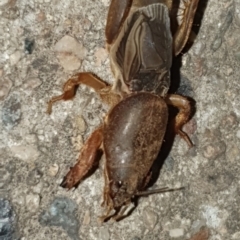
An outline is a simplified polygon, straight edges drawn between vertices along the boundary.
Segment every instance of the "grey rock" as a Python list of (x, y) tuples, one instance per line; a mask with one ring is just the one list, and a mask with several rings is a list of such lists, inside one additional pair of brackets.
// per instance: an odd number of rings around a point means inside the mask
[(54, 199), (47, 210), (42, 212), (39, 217), (39, 220), (40, 224), (44, 225), (55, 226), (59, 226), (63, 228), (68, 234), (71, 239), (75, 240), (79, 240), (80, 238), (78, 232), (79, 226), (79, 222), (75, 214), (77, 209), (77, 206), (75, 202), (65, 197), (59, 197), (55, 199)]
[(40, 203), (40, 196), (37, 194), (35, 194), (31, 193), (27, 195), (26, 198), (26, 206), (29, 212), (36, 212), (38, 210)]
[(239, 123), (239, 120), (237, 116), (234, 112), (230, 112), (230, 113), (224, 116), (223, 117), (221, 121), (220, 130), (224, 129), (228, 131), (235, 130)]
[(142, 240), (138, 237), (135, 237), (130, 240)]
[(178, 238), (184, 236), (184, 229), (178, 228), (174, 229), (171, 229), (169, 232), (170, 237), (174, 238)]
[(16, 95), (11, 95), (4, 103), (2, 113), (2, 121), (6, 129), (11, 129), (15, 126), (18, 125), (21, 119), (21, 105), (19, 97)]
[(40, 152), (38, 150), (37, 146), (33, 145), (14, 145), (10, 147), (11, 152), (18, 158), (26, 162), (33, 162), (37, 159), (40, 154)]
[(99, 233), (99, 239), (104, 240), (109, 240), (110, 238), (109, 232), (107, 228), (100, 228)]
[(222, 22), (221, 26), (218, 31), (220, 31), (219, 32), (215, 38), (213, 42), (211, 47), (213, 51), (215, 51), (219, 49), (222, 43), (222, 39), (227, 30), (230, 26), (233, 20), (234, 8), (231, 4), (228, 9), (224, 11), (220, 18)]
[(18, 238), (16, 238), (15, 223), (15, 214), (11, 205), (9, 201), (5, 199), (0, 198), (0, 240), (13, 240)]
[(0, 100), (4, 100), (7, 97), (12, 86), (12, 82), (7, 78), (5, 78), (1, 77), (0, 80), (0, 87), (1, 85), (0, 92)]
[(226, 145), (225, 142), (221, 141), (218, 142), (212, 143), (211, 143), (204, 147), (203, 152), (204, 157), (208, 158), (209, 159), (214, 160), (221, 156), (221, 155), (225, 153), (226, 149)]
[(24, 43), (24, 48), (25, 52), (29, 53), (27, 54), (32, 54), (33, 51), (35, 46), (35, 40), (33, 39), (25, 38)]
[(19, 10), (17, 6), (12, 6), (14, 7), (6, 8), (5, 8), (2, 14), (3, 17), (9, 20), (14, 20), (18, 18), (20, 14)]
[(7, 187), (10, 183), (12, 178), (12, 174), (8, 171), (7, 170), (5, 167), (1, 166), (0, 167), (0, 189), (3, 188)]
[(211, 46), (211, 49), (214, 51), (218, 50), (221, 46), (222, 44), (222, 39), (220, 35), (217, 35), (214, 40)]
[(43, 176), (43, 172), (40, 170), (36, 168), (35, 168), (29, 172), (26, 180), (28, 185), (33, 186), (37, 185), (42, 177)]
[(143, 218), (144, 224), (149, 230), (153, 230), (158, 221), (158, 216), (154, 210), (149, 207), (146, 207), (144, 210), (143, 214)]

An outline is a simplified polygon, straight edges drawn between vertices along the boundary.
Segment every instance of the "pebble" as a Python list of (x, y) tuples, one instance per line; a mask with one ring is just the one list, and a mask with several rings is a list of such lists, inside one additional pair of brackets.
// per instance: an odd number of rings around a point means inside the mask
[(102, 48), (98, 48), (95, 53), (96, 63), (97, 66), (101, 66), (101, 65), (105, 60), (106, 62), (107, 56), (108, 58), (108, 53), (106, 49)]
[(101, 0), (105, 7), (109, 6), (109, 0)]
[(240, 51), (236, 51), (234, 54), (236, 60), (240, 62)]
[(12, 174), (9, 171), (8, 172), (6, 168), (0, 166), (0, 189), (3, 188), (7, 188), (5, 187), (9, 186), (10, 183), (12, 178)]
[(38, 210), (40, 203), (40, 196), (37, 194), (28, 194), (26, 197), (26, 205), (27, 209), (31, 212), (36, 212)]
[(20, 14), (19, 10), (17, 6), (12, 6), (14, 7), (6, 8), (5, 8), (3, 13), (2, 16), (7, 19), (9, 20), (13, 20), (17, 19), (20, 15)]
[(28, 175), (26, 180), (28, 185), (33, 186), (37, 185), (40, 181), (41, 177), (42, 179), (43, 173), (43, 172), (36, 168), (32, 169), (34, 170), (29, 171)]
[(71, 137), (71, 142), (76, 152), (77, 151), (78, 151), (82, 148), (83, 144), (83, 137), (80, 135), (79, 135), (75, 137)]
[(202, 41), (197, 41), (193, 46), (192, 50), (195, 55), (200, 56), (202, 55), (202, 52), (203, 54), (206, 47), (206, 44)]
[(147, 207), (145, 209), (144, 207), (143, 216), (143, 220), (144, 224), (149, 230), (153, 230), (156, 225), (158, 221), (158, 216), (151, 208)]
[(222, 44), (222, 40), (227, 30), (230, 26), (232, 22), (233, 18), (234, 11), (234, 7), (231, 5), (227, 8), (229, 9), (225, 9), (223, 13), (222, 13), (220, 17), (221, 23), (220, 27), (218, 31), (219, 31), (216, 36), (211, 46), (211, 49), (214, 51), (218, 50), (221, 46)]
[(11, 0), (0, 0), (0, 7), (3, 7), (8, 4)]
[(240, 140), (240, 131), (239, 129), (236, 133), (237, 138), (239, 138)]
[(20, 60), (22, 56), (22, 52), (20, 51), (15, 51), (14, 53), (10, 55), (10, 62), (11, 66), (16, 65)]
[(63, 53), (58, 53), (57, 58), (58, 58), (61, 65), (66, 71), (73, 71), (78, 69), (81, 65), (81, 63), (79, 59), (74, 55), (70, 53), (66, 52), (61, 52)]
[(24, 49), (26, 53), (31, 54), (32, 54), (33, 51), (35, 46), (35, 40), (33, 39), (25, 38), (24, 43)]
[(183, 130), (183, 131), (187, 133), (189, 135), (191, 135), (195, 133), (197, 129), (197, 123), (195, 119), (193, 117), (192, 119), (185, 124), (184, 123)]
[(77, 116), (75, 120), (76, 126), (78, 131), (82, 134), (86, 131), (86, 126), (87, 128), (86, 123), (84, 119), (82, 116)]
[(36, 20), (37, 22), (41, 22), (45, 20), (46, 18), (46, 16), (44, 12), (42, 11), (40, 11), (40, 12), (36, 14)]
[(191, 237), (190, 240), (208, 240), (209, 238), (209, 232), (208, 228), (204, 227), (202, 227), (199, 232), (198, 232)]
[(231, 113), (224, 116), (223, 117), (221, 121), (221, 130), (222, 128), (227, 130), (229, 131), (234, 129), (238, 126), (239, 122), (239, 121), (235, 113), (233, 112), (231, 112)]
[(75, 202), (68, 198), (64, 197), (57, 197), (57, 198), (53, 200), (48, 209), (44, 211), (40, 214), (39, 219), (40, 224), (44, 225), (53, 226), (59, 226), (61, 227), (68, 233), (69, 237), (75, 240), (79, 239), (79, 235), (78, 233), (79, 227), (79, 223), (78, 219), (75, 215), (75, 214), (77, 210), (77, 206)]
[(221, 46), (222, 44), (222, 38), (218, 35), (217, 35), (214, 40), (211, 46), (211, 49), (214, 51), (218, 50)]
[(3, 240), (8, 240), (17, 239), (19, 238), (15, 238), (15, 217), (16, 217), (10, 202), (8, 200), (0, 198), (0, 239)]
[(0, 78), (0, 87), (1, 85), (0, 92), (0, 100), (4, 100), (7, 97), (12, 86), (12, 82), (7, 78), (6, 79), (2, 78)]
[(51, 165), (48, 170), (48, 175), (52, 177), (55, 177), (57, 174), (59, 170), (59, 166), (55, 163), (56, 164)]
[(6, 99), (3, 105), (2, 114), (2, 121), (5, 128), (9, 130), (13, 128), (14, 126), (18, 125), (21, 119), (21, 114), (22, 116), (21, 110), (21, 106), (20, 99), (17, 95), (13, 95)]
[(99, 239), (104, 240), (109, 240), (110, 238), (109, 232), (107, 228), (100, 228), (99, 233)]
[(58, 53), (66, 52), (64, 53), (70, 53), (77, 56), (80, 60), (85, 58), (86, 52), (86, 48), (74, 38), (70, 36), (66, 35), (64, 37), (57, 42), (54, 48), (54, 50)]
[(184, 229), (177, 228), (175, 229), (171, 229), (169, 232), (169, 236), (173, 238), (176, 238), (184, 236)]
[(239, 240), (240, 238), (240, 231), (238, 232), (236, 232), (233, 234), (231, 239), (234, 240)]
[(39, 78), (35, 77), (29, 79), (23, 84), (22, 88), (26, 90), (32, 90), (38, 87), (42, 84), (42, 82)]
[(85, 225), (89, 225), (91, 220), (90, 211), (88, 210), (86, 210), (84, 216), (82, 224)]
[(225, 142), (221, 141), (218, 142), (212, 143), (211, 143), (204, 147), (203, 152), (204, 157), (206, 157), (208, 159), (214, 160), (221, 156), (221, 155), (225, 153), (226, 149), (226, 145)]
[(40, 154), (36, 146), (32, 145), (14, 145), (16, 146), (11, 146), (10, 149), (15, 156), (20, 159), (27, 162), (33, 162), (37, 159)]
[(15, 189), (12, 189), (11, 191), (11, 195), (12, 203), (15, 204), (16, 204), (20, 206), (24, 206), (26, 204), (25, 197), (26, 197), (24, 192), (22, 188), (19, 189), (19, 188)]
[(84, 18), (82, 22), (83, 29), (86, 30), (90, 30), (90, 29), (92, 25), (92, 23), (89, 19), (85, 18)]

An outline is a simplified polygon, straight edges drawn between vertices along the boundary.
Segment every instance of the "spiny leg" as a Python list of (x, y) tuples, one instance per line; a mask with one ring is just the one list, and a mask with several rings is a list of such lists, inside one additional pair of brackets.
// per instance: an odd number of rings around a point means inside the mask
[(166, 96), (165, 100), (168, 105), (171, 105), (179, 109), (179, 112), (176, 117), (174, 121), (174, 128), (175, 132), (181, 136), (187, 143), (190, 146), (188, 147), (192, 147), (193, 145), (190, 139), (186, 133), (181, 130), (182, 126), (186, 123), (187, 123), (189, 119), (191, 116), (192, 108), (189, 100), (185, 97), (179, 95), (173, 94), (171, 94)]
[(78, 161), (74, 166), (70, 168), (70, 170), (64, 178), (60, 185), (61, 187), (70, 189), (77, 185), (80, 181), (89, 171), (94, 165), (94, 164), (97, 159), (97, 154), (103, 139), (103, 127), (100, 127), (94, 131), (90, 136), (84, 145), (79, 156)]
[(182, 22), (178, 28), (178, 29), (174, 36), (173, 41), (173, 51), (175, 56), (179, 54), (181, 52), (185, 45), (188, 40), (192, 27), (193, 22), (195, 15), (196, 10), (198, 5), (199, 0), (186, 0), (185, 2), (184, 0), (185, 10), (184, 8), (183, 18)]
[(97, 92), (109, 86), (104, 82), (99, 79), (91, 73), (87, 72), (83, 72), (85, 73), (78, 73), (74, 75), (69, 79), (67, 81), (64, 85), (63, 88), (63, 94), (54, 97), (48, 102), (48, 106), (47, 113), (50, 114), (51, 114), (52, 108), (53, 103), (54, 103), (61, 100), (69, 100), (73, 98), (75, 96), (77, 88), (80, 84), (84, 84), (92, 88)]

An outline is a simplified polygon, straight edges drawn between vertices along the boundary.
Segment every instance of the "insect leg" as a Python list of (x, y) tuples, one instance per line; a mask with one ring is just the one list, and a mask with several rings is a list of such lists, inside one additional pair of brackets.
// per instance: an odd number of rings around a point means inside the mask
[(174, 36), (173, 41), (173, 51), (175, 56), (179, 54), (181, 52), (185, 45), (188, 40), (192, 27), (193, 22), (195, 14), (198, 4), (199, 0), (186, 0), (188, 1), (184, 1), (185, 9), (184, 8), (183, 18), (182, 22), (178, 28), (178, 29)]
[(94, 131), (90, 136), (84, 145), (79, 156), (78, 161), (74, 166), (75, 167), (71, 167), (69, 171), (65, 177), (60, 185), (64, 188), (66, 188), (70, 189), (76, 186), (80, 181), (89, 171), (94, 165), (97, 159), (97, 154), (103, 139), (103, 127), (100, 127)]
[(99, 94), (103, 101), (107, 103), (108, 104), (112, 105), (116, 104), (119, 100), (120, 96), (114, 94), (110, 92), (111, 88), (111, 86), (101, 80), (93, 74), (88, 72), (82, 72), (74, 75), (69, 79), (67, 81), (64, 85), (63, 88), (63, 94), (53, 97), (48, 103), (47, 113), (51, 115), (52, 109), (52, 104), (56, 102), (62, 100), (69, 100), (73, 98), (75, 96), (77, 88), (80, 84), (83, 84), (88, 86), (92, 88)]
[(165, 100), (168, 105), (171, 105), (179, 109), (179, 112), (176, 117), (174, 121), (174, 128), (175, 132), (181, 136), (187, 143), (191, 148), (193, 145), (190, 139), (186, 133), (181, 130), (182, 126), (186, 123), (187, 123), (191, 115), (192, 109), (190, 102), (187, 98), (179, 95), (173, 94), (171, 94), (166, 96)]

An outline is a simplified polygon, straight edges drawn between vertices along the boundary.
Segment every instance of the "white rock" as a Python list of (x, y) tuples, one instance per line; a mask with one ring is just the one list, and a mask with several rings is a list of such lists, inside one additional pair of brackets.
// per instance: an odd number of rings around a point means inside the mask
[(99, 239), (104, 240), (109, 240), (110, 238), (109, 232), (107, 228), (100, 228), (99, 233)]
[(169, 232), (169, 236), (174, 238), (178, 238), (179, 237), (184, 236), (184, 230), (179, 228), (180, 229), (177, 228), (175, 229), (171, 229)]
[(23, 84), (23, 88), (27, 90), (31, 89), (29, 90), (31, 90), (41, 85), (42, 83), (40, 79), (36, 77), (34, 77), (29, 79), (26, 81), (27, 82)]
[(56, 164), (51, 165), (48, 170), (48, 175), (52, 177), (56, 176), (59, 170), (59, 166), (55, 163)]
[(12, 66), (17, 64), (21, 58), (22, 54), (21, 51), (15, 51), (14, 53), (10, 55), (10, 65)]
[(91, 220), (90, 211), (88, 210), (86, 210), (84, 216), (82, 224), (85, 225), (89, 225), (89, 224)]
[(0, 0), (0, 7), (4, 6), (9, 3), (7, 2), (10, 2), (10, 0)]
[(77, 116), (75, 120), (76, 125), (78, 130), (80, 133), (84, 133), (86, 130), (86, 126), (87, 128), (84, 118), (81, 116)]
[(70, 71), (77, 70), (81, 65), (81, 63), (79, 59), (74, 55), (70, 53), (64, 52), (60, 53), (59, 52), (57, 56), (60, 62), (60, 63), (65, 70)]
[(108, 0), (101, 0), (104, 5), (105, 7), (106, 5), (106, 7), (110, 5), (110, 1)]
[(34, 162), (38, 157), (40, 153), (39, 152), (36, 146), (26, 145), (17, 145), (15, 146), (11, 146), (10, 149), (14, 155), (22, 160), (26, 161), (27, 162)]
[(17, 189), (12, 189), (11, 192), (11, 196), (12, 202), (17, 204), (21, 206), (24, 206), (25, 204), (25, 199), (24, 192), (22, 188), (21, 189), (15, 188)]
[(236, 135), (240, 140), (240, 130), (238, 130), (236, 134)]
[(8, 79), (0, 78), (0, 100), (4, 100), (7, 97), (10, 90), (12, 86), (12, 82)]
[(82, 59), (85, 57), (86, 53), (86, 48), (74, 38), (70, 36), (67, 35), (65, 36), (57, 42), (54, 48), (55, 51), (58, 52), (66, 52), (71, 53), (75, 55), (80, 59)]
[(106, 49), (102, 48), (98, 48), (95, 53), (96, 60), (96, 64), (97, 66), (101, 66), (102, 63), (107, 59), (108, 55), (108, 53)]
[(158, 216), (151, 208), (147, 207), (146, 207), (143, 212), (143, 216), (144, 224), (146, 227), (147, 228), (150, 230), (154, 229), (155, 225), (156, 225), (158, 220)]
[(37, 211), (38, 207), (39, 209), (40, 200), (40, 196), (37, 194), (30, 194), (26, 196), (26, 206), (29, 211), (33, 212)]

